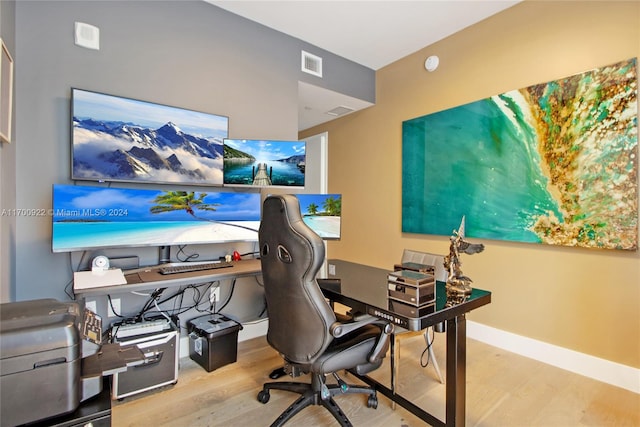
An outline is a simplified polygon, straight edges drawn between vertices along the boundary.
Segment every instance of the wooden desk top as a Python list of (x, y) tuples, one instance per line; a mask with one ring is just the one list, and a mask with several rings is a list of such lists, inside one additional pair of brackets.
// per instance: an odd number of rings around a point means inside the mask
[(166, 275), (160, 274), (161, 265), (155, 266), (142, 267), (134, 270), (125, 271), (124, 274), (128, 284), (101, 287), (86, 289), (74, 289), (74, 294), (83, 296), (96, 295), (103, 295), (109, 293), (127, 292), (146, 289), (176, 287), (212, 281), (229, 279), (261, 275), (261, 263), (259, 259), (249, 259), (234, 262), (232, 267)]

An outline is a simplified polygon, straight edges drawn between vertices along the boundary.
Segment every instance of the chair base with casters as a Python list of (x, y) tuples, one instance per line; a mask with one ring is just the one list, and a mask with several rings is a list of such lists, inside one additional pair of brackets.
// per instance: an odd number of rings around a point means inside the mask
[(273, 379), (277, 379), (286, 375), (287, 375), (285, 370), (284, 367), (280, 367), (275, 369), (269, 374), (269, 378)]
[(351, 422), (340, 408), (333, 398), (337, 395), (359, 393), (368, 395), (367, 403), (367, 407), (376, 409), (378, 405), (378, 400), (376, 390), (369, 387), (348, 385), (335, 374), (338, 384), (327, 384), (323, 375), (319, 374), (313, 374), (311, 383), (291, 382), (292, 381), (264, 383), (262, 390), (258, 393), (257, 398), (261, 403), (266, 404), (270, 399), (270, 390), (280, 390), (292, 392), (302, 395), (284, 411), (271, 425), (271, 427), (282, 426), (293, 417), (306, 407), (313, 405), (320, 405), (327, 409), (338, 422), (344, 427), (352, 426)]

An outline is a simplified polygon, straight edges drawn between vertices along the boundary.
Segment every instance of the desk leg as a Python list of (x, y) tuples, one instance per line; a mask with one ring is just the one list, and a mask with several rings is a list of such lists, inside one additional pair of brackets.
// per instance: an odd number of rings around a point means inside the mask
[[(396, 349), (395, 334), (391, 332), (390, 341), (390, 354), (391, 376), (391, 391), (392, 395), (396, 395), (396, 378), (397, 374), (396, 359)], [(395, 410), (396, 408), (396, 402), (392, 399), (392, 409)]]
[(447, 321), (447, 341), (446, 345), (447, 349), (446, 384), (446, 416), (445, 421), (447, 426), (465, 426), (466, 386), (466, 319), (465, 315), (461, 315)]

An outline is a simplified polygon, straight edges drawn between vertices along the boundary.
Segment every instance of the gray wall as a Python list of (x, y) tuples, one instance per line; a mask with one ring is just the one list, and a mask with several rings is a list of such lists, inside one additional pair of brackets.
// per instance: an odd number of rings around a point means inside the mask
[[(234, 15), (201, 1), (19, 1), (16, 6), (15, 32), (16, 48), (16, 206), (22, 208), (50, 208), (52, 183), (70, 184), (70, 88), (75, 87), (227, 116), (230, 120), (230, 138), (297, 139), (297, 81), (302, 80), (369, 101), (375, 100), (374, 72), (290, 37)], [(96, 253), (68, 255), (51, 253), (51, 217), (17, 217), (16, 221), (15, 254), (15, 300), (49, 297), (66, 299), (64, 288), (70, 284), (73, 268), (87, 263)], [(74, 21), (85, 22), (100, 28), (100, 51), (90, 50), (73, 45)], [(300, 49), (324, 57), (325, 79), (320, 79), (300, 72)], [(102, 251), (108, 256), (137, 254), (145, 265), (157, 262), (157, 250), (153, 248)], [(214, 255), (227, 252), (228, 248), (205, 248)]]

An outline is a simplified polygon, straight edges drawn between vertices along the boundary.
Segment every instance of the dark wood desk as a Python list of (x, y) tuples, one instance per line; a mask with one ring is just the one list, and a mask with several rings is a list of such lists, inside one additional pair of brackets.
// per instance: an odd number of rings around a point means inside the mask
[(446, 378), (446, 403), (445, 422), (439, 419), (419, 407), (395, 391), (395, 362), (394, 358), (395, 336), (391, 337), (391, 389), (368, 376), (359, 376), (364, 382), (374, 387), (384, 395), (428, 423), (434, 426), (465, 426), (466, 386), (466, 313), (491, 302), (491, 292), (474, 288), (471, 295), (463, 301), (447, 301), (444, 282), (436, 282), (436, 303), (417, 315), (407, 311), (405, 306), (388, 299), (388, 279), (389, 270), (382, 269), (345, 261), (328, 259), (329, 278), (340, 278), (340, 284), (321, 283), (322, 291), (328, 299), (348, 306), (356, 311), (387, 319), (396, 325), (416, 331), (444, 322), (446, 323), (446, 349), (447, 355)]

